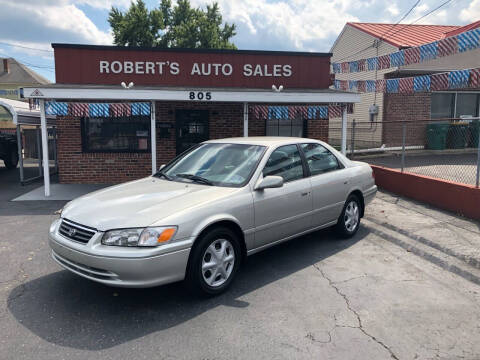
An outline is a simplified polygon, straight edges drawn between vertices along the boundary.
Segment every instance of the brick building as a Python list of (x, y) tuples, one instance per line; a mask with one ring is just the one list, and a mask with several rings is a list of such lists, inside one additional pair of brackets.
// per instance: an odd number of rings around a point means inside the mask
[(155, 172), (157, 168), (197, 143), (210, 139), (245, 136), (284, 135), (328, 139), (328, 104), (334, 104), (346, 117), (348, 105), (358, 101), (358, 95), (329, 89), (330, 83), (330, 53), (312, 53), (238, 50), (193, 50), (54, 44), (56, 84), (23, 88), (24, 97), (39, 99), (41, 111), (57, 117), (59, 181), (63, 183), (117, 183), (143, 177)]
[[(357, 140), (361, 145), (362, 140), (366, 146), (376, 147), (381, 145), (392, 146), (400, 145), (401, 139), (399, 133), (400, 125), (390, 122), (451, 118), (458, 118), (462, 116), (479, 116), (480, 89), (470, 89), (466, 91), (439, 91), (428, 93), (362, 93), (360, 102), (353, 113), (348, 115), (348, 122), (356, 121), (367, 123), (371, 120), (378, 122), (374, 132), (364, 132), (364, 138), (360, 132)], [(480, 21), (463, 26), (418, 25), (371, 23), (347, 23), (331, 48), (333, 62), (351, 61), (386, 55), (402, 50), (450, 37), (480, 27)], [(399, 78), (439, 73), (448, 71), (474, 68), (479, 66), (480, 48), (471, 51), (461, 52), (419, 63), (378, 70), (335, 74), (337, 80), (373, 80)], [(409, 133), (412, 143), (419, 144), (412, 136), (424, 139), (425, 125)], [(368, 109), (373, 105), (378, 106), (378, 114), (371, 116)], [(333, 142), (338, 141), (338, 134), (331, 130), (329, 140)], [(329, 128), (335, 128), (333, 121)]]

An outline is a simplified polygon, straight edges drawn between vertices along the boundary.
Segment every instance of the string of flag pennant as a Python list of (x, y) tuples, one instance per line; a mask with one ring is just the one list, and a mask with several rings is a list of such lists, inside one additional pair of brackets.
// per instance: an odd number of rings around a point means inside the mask
[(407, 65), (419, 63), (442, 57), (448, 56), (473, 50), (480, 48), (480, 27), (472, 30), (419, 46), (413, 47), (389, 54), (370, 58), (338, 63), (332, 63), (333, 73), (353, 73), (358, 72), (380, 70)]
[[(294, 119), (298, 117), (311, 120), (320, 119), (338, 118), (342, 116), (342, 105), (328, 104), (330, 105), (255, 105), (251, 106), (251, 111), (255, 119), (283, 120), (288, 119)], [(346, 104), (347, 108), (347, 113), (353, 113), (354, 108), (352, 103)]]
[(150, 103), (146, 102), (120, 103), (84, 103), (47, 101), (45, 104), (45, 111), (47, 115), (69, 116), (80, 117), (117, 117), (141, 115), (150, 115)]
[(334, 88), (338, 90), (357, 92), (398, 93), (406, 93), (425, 92), (457, 89), (480, 88), (480, 68), (459, 70), (441, 73), (402, 78), (371, 80), (334, 80)]

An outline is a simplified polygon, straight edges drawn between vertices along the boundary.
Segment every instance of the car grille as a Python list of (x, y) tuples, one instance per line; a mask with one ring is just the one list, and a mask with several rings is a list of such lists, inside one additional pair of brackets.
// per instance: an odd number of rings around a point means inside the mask
[(63, 236), (73, 241), (85, 244), (92, 238), (96, 231), (95, 229), (86, 227), (75, 223), (66, 219), (63, 219), (59, 229), (59, 233)]

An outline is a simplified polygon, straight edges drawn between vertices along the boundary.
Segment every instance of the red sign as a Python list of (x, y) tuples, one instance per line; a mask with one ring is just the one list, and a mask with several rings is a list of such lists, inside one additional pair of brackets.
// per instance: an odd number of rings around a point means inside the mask
[(282, 85), (286, 88), (323, 89), (331, 86), (330, 67), (330, 53), (309, 53), (227, 50), (192, 50), (127, 48), (123, 47), (53, 44), (55, 52), (55, 62), (56, 82), (64, 84), (93, 84), (118, 85), (122, 82), (128, 83), (132, 82), (136, 85), (197, 87), (214, 87), (269, 88)]

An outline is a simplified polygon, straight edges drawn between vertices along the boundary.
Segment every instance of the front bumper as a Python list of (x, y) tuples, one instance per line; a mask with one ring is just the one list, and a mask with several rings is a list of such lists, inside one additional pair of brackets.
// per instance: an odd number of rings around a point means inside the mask
[[(63, 237), (57, 233), (49, 233), (49, 243), (52, 250), (52, 258), (64, 268), (76, 274), (91, 280), (116, 287), (151, 287), (179, 281), (184, 279), (190, 251), (190, 247), (186, 247), (184, 242), (180, 249), (173, 249), (165, 253), (138, 256), (137, 248), (125, 249), (113, 249), (112, 254), (122, 250), (121, 256), (110, 256), (103, 254), (96, 254), (95, 245), (91, 246), (90, 242), (96, 243), (94, 238), (86, 245), (75, 243)], [(132, 256), (128, 256), (129, 250)]]

